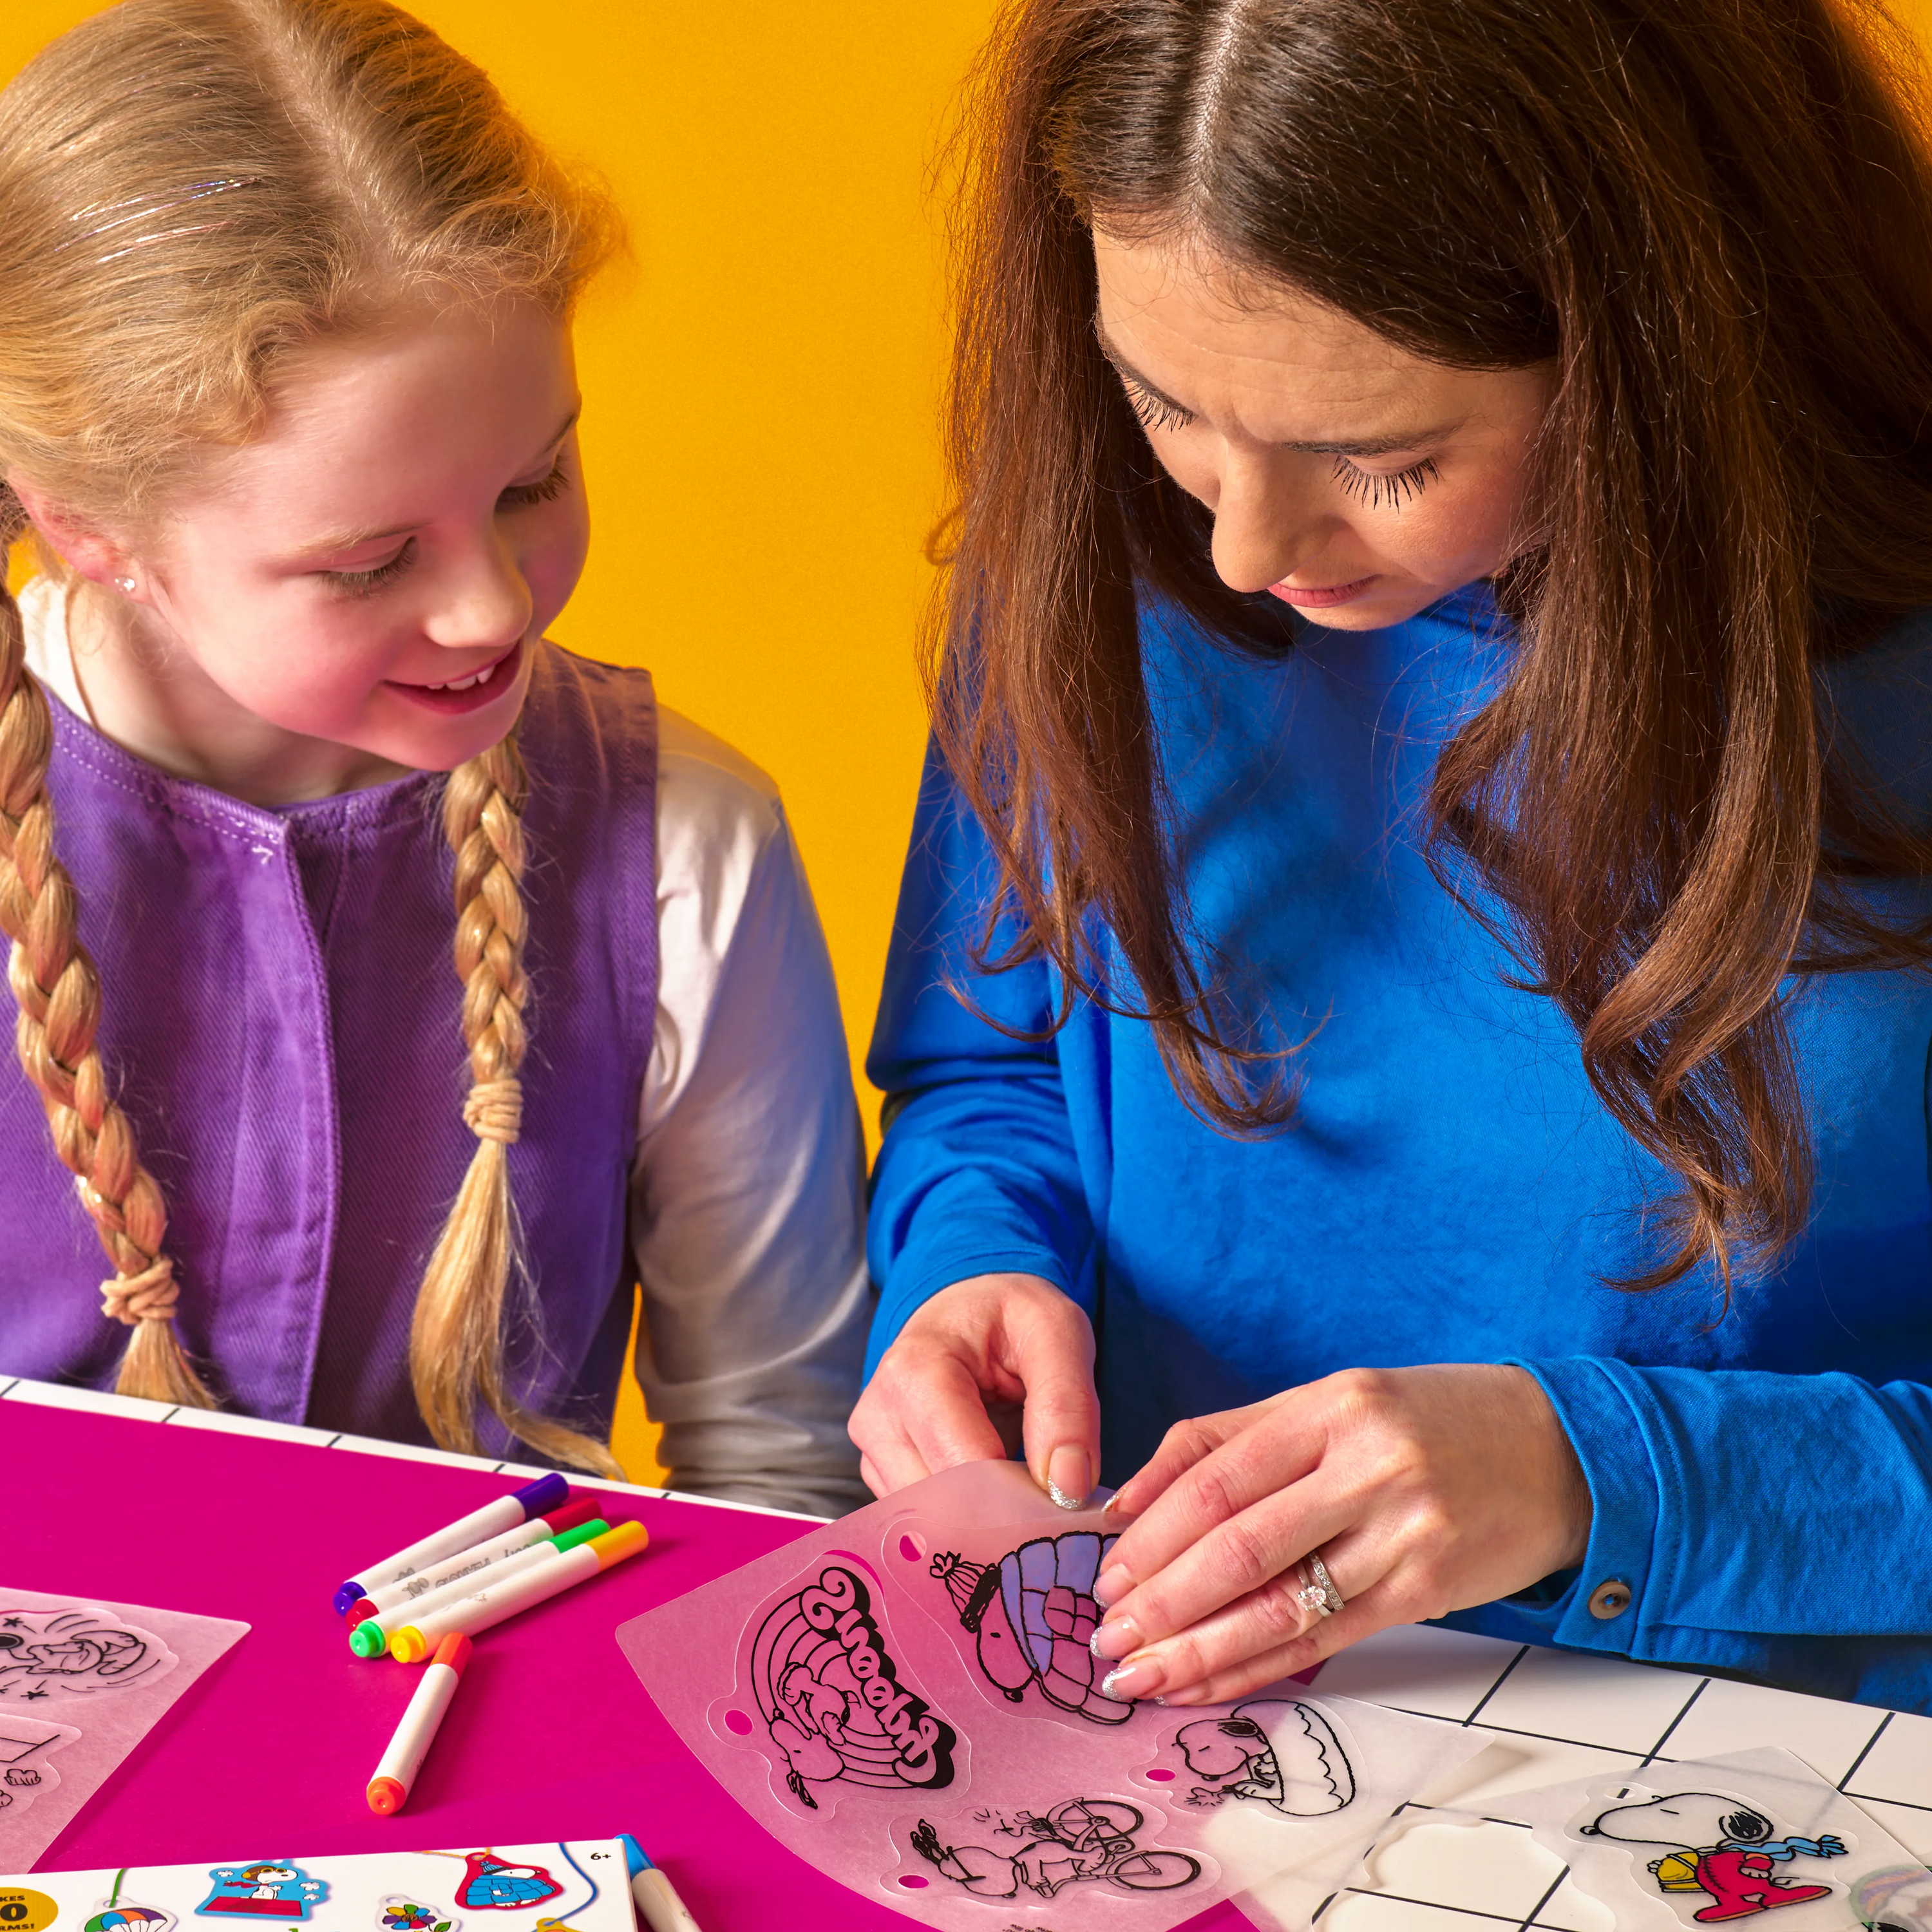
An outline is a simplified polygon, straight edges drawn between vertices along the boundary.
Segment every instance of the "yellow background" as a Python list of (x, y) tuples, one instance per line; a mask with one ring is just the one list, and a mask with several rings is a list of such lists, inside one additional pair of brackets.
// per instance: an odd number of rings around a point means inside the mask
[[(921, 699), (910, 646), (931, 580), (920, 545), (939, 502), (934, 427), (944, 350), (938, 214), (926, 186), (949, 105), (994, 10), (992, 0), (774, 0), (725, 7), (670, 0), (562, 0), (538, 26), (526, 0), (420, 0), (414, 10), (488, 69), (542, 138), (604, 176), (631, 220), (637, 266), (611, 278), (588, 304), (578, 334), (586, 410), (582, 434), (597, 528), (587, 574), (556, 634), (589, 655), (650, 665), (665, 700), (734, 742), (779, 779), (803, 845), (830, 944), (857, 1070), (877, 998), (922, 739)], [(0, 13), (0, 77), (95, 6), (88, 0), (9, 0)], [(637, 1480), (653, 1480), (652, 1434), (628, 1378), (615, 1447)], [(1932, 23), (1932, 0), (1901, 6), (1916, 27)], [(877, 1108), (859, 1073), (870, 1130)]]
[[(990, 0), (869, 0), (711, 7), (658, 0), (566, 0), (540, 25), (524, 0), (422, 0), (412, 9), (488, 70), (542, 139), (605, 176), (629, 219), (636, 262), (592, 294), (578, 331), (586, 412), (582, 437), (596, 527), (586, 576), (555, 634), (588, 655), (650, 666), (664, 700), (733, 742), (779, 780), (803, 848), (831, 948), (857, 1070), (878, 994), (922, 742), (922, 700), (910, 647), (931, 577), (921, 553), (939, 491), (934, 433), (943, 350), (938, 214), (925, 187), (948, 106), (992, 12)], [(88, 0), (9, 0), (0, 10), (0, 78), (97, 5)], [(653, 1480), (652, 1437), (628, 1377), (615, 1447), (636, 1480)], [(869, 1131), (877, 1106), (859, 1073)]]

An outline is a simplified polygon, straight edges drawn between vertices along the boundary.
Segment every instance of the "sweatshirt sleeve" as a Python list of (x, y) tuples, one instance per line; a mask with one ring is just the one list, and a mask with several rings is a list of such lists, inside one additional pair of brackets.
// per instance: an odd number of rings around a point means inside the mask
[[(881, 1293), (867, 1360), (867, 1375), (912, 1312), (947, 1285), (988, 1272), (1037, 1274), (1084, 1300), (1092, 1233), (1053, 1036), (1055, 983), (1044, 962), (1030, 958), (1004, 971), (986, 972), (972, 958), (994, 902), (997, 874), (988, 843), (935, 752), (929, 748), (867, 1071), (886, 1095), (887, 1130), (874, 1176), (868, 1238), (872, 1272)], [(1012, 934), (1004, 923), (994, 928), (990, 956), (997, 960)]]
[(1594, 1522), (1582, 1568), (1539, 1603), (1517, 1600), (1537, 1640), (1654, 1661), (1718, 1666), (1770, 1676), (1836, 1696), (1882, 1694), (1886, 1656), (1923, 1648), (1932, 1630), (1932, 1565), (1925, 1552), (1924, 1525), (1932, 1520), (1932, 1389), (1911, 1382), (1876, 1385), (1838, 1372), (1810, 1375), (1634, 1366), (1612, 1358), (1574, 1358), (1522, 1362), (1548, 1394), (1582, 1462), (1594, 1501)]
[(856, 1395), (871, 1298), (862, 1256), (863, 1144), (831, 964), (795, 842), (771, 781), (720, 741), (665, 710), (661, 712), (658, 890), (662, 966), (653, 1052), (645, 1084), (631, 1214), (633, 1251), (644, 1295), (635, 1367), (650, 1418), (663, 1426), (660, 1454), (675, 1489), (731, 1501), (836, 1516), (868, 1500), (845, 1426)]

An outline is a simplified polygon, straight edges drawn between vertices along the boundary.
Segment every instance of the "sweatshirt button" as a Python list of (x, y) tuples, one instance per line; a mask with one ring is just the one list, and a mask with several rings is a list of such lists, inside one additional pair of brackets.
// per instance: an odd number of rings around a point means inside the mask
[(1621, 1615), (1630, 1606), (1633, 1594), (1630, 1585), (1621, 1580), (1612, 1579), (1599, 1584), (1589, 1597), (1588, 1606), (1592, 1616), (1600, 1620), (1610, 1620)]

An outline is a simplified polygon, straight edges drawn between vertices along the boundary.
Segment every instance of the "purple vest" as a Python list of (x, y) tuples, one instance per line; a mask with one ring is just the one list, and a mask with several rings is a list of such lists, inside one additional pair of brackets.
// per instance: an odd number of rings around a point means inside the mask
[[(115, 746), (52, 698), (57, 846), (80, 890), (82, 934), (102, 969), (104, 1060), (169, 1202), (182, 1340), (227, 1406), (256, 1416), (423, 1443), (406, 1366), (416, 1286), (476, 1144), (460, 1115), (467, 1082), (453, 944), (452, 861), (440, 832), (440, 778), (432, 773), (277, 812), (167, 776)], [(533, 1294), (510, 1319), (512, 1381), (526, 1404), (601, 1434), (611, 1415), (633, 1304), (626, 1215), (643, 1082), (653, 1037), (658, 978), (655, 848), (656, 711), (648, 674), (592, 663), (548, 645), (538, 651), (520, 737), (532, 788), (526, 815), (531, 1031), (522, 1135), (509, 1160)], [(0, 1078), (0, 1371), (107, 1387), (128, 1334), (99, 1312), (104, 1253), (51, 1144), (39, 1100), (8, 1052)]]

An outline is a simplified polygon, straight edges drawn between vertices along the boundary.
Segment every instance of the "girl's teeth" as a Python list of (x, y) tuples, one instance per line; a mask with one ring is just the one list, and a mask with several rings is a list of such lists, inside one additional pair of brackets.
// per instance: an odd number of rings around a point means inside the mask
[(432, 683), (424, 687), (428, 690), (437, 692), (446, 691), (460, 692), (489, 681), (497, 666), (493, 664), (467, 678), (445, 683)]

